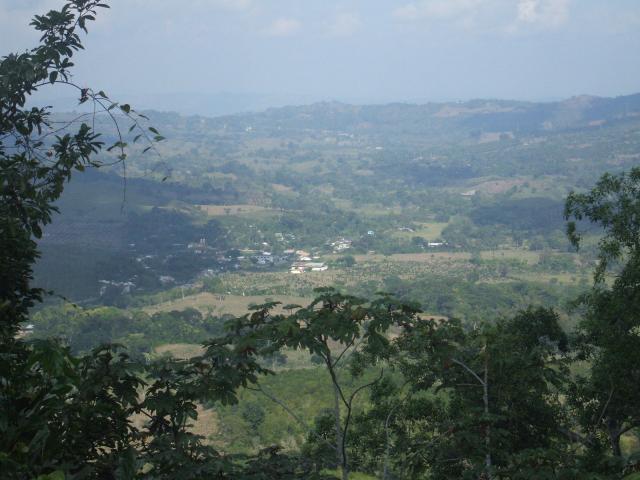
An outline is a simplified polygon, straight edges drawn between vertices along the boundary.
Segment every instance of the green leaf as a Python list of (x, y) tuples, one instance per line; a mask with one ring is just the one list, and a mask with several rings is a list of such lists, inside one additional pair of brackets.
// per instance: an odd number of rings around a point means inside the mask
[(49, 80), (51, 84), (54, 84), (56, 81), (58, 76), (58, 72), (56, 71), (52, 71), (49, 75)]

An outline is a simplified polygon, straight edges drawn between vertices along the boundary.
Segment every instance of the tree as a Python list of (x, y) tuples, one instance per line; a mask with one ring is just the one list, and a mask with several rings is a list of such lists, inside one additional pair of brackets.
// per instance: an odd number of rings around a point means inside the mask
[[(330, 288), (317, 289), (319, 295), (311, 304), (303, 308), (297, 305), (284, 306), (286, 310), (297, 310), (289, 316), (272, 314), (271, 310), (279, 303), (274, 302), (254, 307), (255, 312), (230, 321), (227, 327), (229, 331), (228, 340), (238, 351), (249, 351), (261, 356), (269, 356), (285, 348), (303, 350), (320, 359), (330, 379), (334, 395), (334, 402), (330, 411), (333, 424), (333, 435), (328, 436), (323, 433), (310, 432), (314, 440), (329, 447), (335, 456), (335, 462), (341, 469), (344, 480), (349, 477), (350, 466), (347, 447), (351, 423), (358, 394), (380, 381), (384, 372), (383, 361), (390, 356), (391, 343), (385, 334), (391, 326), (411, 322), (419, 310), (384, 295), (370, 302), (360, 298), (342, 294)], [(378, 372), (371, 380), (365, 380), (348, 393), (343, 378), (345, 366), (350, 366), (350, 373), (356, 378), (361, 378), (366, 368), (376, 368)], [(255, 389), (284, 408), (295, 420), (308, 429), (306, 423), (280, 399), (256, 383)]]
[[(22, 54), (9, 54), (0, 61), (0, 243), (0, 335), (5, 339), (14, 338), (31, 305), (42, 298), (43, 291), (30, 285), (33, 263), (39, 256), (34, 239), (41, 238), (43, 226), (51, 222), (52, 214), (58, 210), (53, 204), (62, 194), (65, 182), (69, 181), (73, 172), (103, 165), (93, 157), (106, 146), (99, 136), (84, 120), (90, 120), (96, 113), (81, 114), (75, 119), (62, 126), (51, 124), (51, 112), (49, 108), (25, 107), (30, 96), (37, 91), (54, 84), (67, 86), (77, 91), (79, 103), (92, 102), (96, 111), (104, 113), (111, 118), (118, 133), (118, 140), (105, 150), (118, 152), (115, 162), (125, 165), (127, 144), (120, 130), (120, 123), (126, 119), (130, 120), (129, 133), (139, 130), (133, 138), (134, 142), (142, 138), (150, 142), (163, 140), (154, 127), (144, 130), (139, 121), (146, 118), (126, 104), (121, 105), (110, 100), (104, 92), (80, 87), (71, 80), (72, 57), (74, 53), (83, 48), (79, 34), (81, 30), (86, 32), (88, 22), (93, 21), (98, 9), (109, 7), (97, 0), (73, 0), (63, 5), (59, 11), (53, 10), (46, 14), (35, 17), (31, 25), (42, 34), (39, 46)], [(144, 150), (154, 148), (151, 142)], [(119, 119), (114, 115), (119, 110)]]
[[(127, 144), (120, 130), (122, 122), (130, 120), (129, 133), (148, 141), (147, 151), (162, 138), (154, 127), (143, 128), (139, 120), (146, 118), (127, 105), (114, 103), (103, 93), (79, 87), (71, 81), (72, 55), (82, 48), (79, 34), (105, 5), (98, 0), (70, 0), (59, 9), (34, 18), (32, 25), (42, 33), (39, 46), (22, 54), (10, 54), (0, 60), (0, 469), (3, 478), (70, 478), (97, 479), (134, 478), (195, 479), (221, 477), (227, 467), (219, 454), (188, 432), (189, 421), (196, 417), (195, 401), (236, 402), (235, 389), (252, 382), (261, 368), (246, 352), (239, 352), (222, 343), (210, 342), (204, 355), (189, 362), (164, 362), (149, 367), (133, 361), (116, 346), (102, 346), (79, 358), (55, 340), (25, 341), (19, 326), (28, 318), (29, 310), (46, 292), (31, 285), (33, 264), (39, 256), (36, 241), (56, 210), (53, 204), (61, 195), (73, 172), (103, 165), (94, 156), (106, 146), (86, 122), (94, 113), (80, 114), (77, 119), (62, 126), (53, 124), (49, 108), (25, 108), (29, 96), (46, 85), (59, 84), (77, 89), (80, 103), (93, 102), (95, 109), (109, 116), (118, 133), (117, 142), (105, 149), (118, 151), (115, 163), (125, 166)], [(132, 415), (144, 415), (148, 420), (143, 427), (134, 426)], [(138, 394), (146, 388), (144, 399)]]
[(640, 168), (634, 168), (630, 172), (617, 175), (605, 174), (590, 192), (570, 194), (566, 202), (565, 217), (569, 220), (567, 234), (572, 243), (577, 249), (583, 244), (585, 222), (589, 221), (603, 230), (598, 245), (598, 263), (594, 275), (594, 285), (590, 292), (580, 299), (586, 311), (578, 329), (581, 351), (580, 359), (588, 360), (590, 367), (589, 376), (580, 376), (571, 392), (570, 400), (593, 448), (607, 445), (618, 462), (622, 462), (621, 436), (640, 427), (640, 345)]
[(568, 339), (559, 326), (556, 313), (543, 309), (528, 309), (509, 319), (505, 319), (470, 330), (454, 320), (442, 321), (423, 319), (404, 331), (397, 340), (397, 355), (392, 363), (403, 374), (394, 381), (375, 387), (372, 410), (357, 418), (357, 431), (364, 444), (360, 451), (384, 452), (383, 472), (392, 472), (403, 478), (492, 478), (509, 479), (540, 478), (576, 478), (576, 465), (563, 431), (565, 419), (560, 390), (568, 374), (564, 357)]

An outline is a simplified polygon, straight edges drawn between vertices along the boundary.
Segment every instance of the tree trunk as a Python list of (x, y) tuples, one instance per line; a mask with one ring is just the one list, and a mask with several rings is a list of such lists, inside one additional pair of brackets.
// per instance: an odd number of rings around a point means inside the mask
[(390, 443), (389, 423), (394, 409), (392, 408), (387, 417), (385, 421), (385, 450), (383, 468), (383, 480), (388, 480), (389, 470)]
[(618, 458), (622, 456), (621, 448), (620, 444), (621, 430), (619, 426), (617, 421), (610, 419), (607, 422), (607, 426), (610, 444), (612, 451), (613, 455)]
[(489, 403), (488, 380), (488, 354), (486, 344), (485, 346), (485, 353), (484, 376), (482, 385), (483, 387), (483, 398), (485, 421), (487, 422), (485, 428), (485, 444), (486, 452), (485, 457), (486, 479), (491, 480), (492, 478), (492, 460), (490, 450), (490, 436), (491, 434), (489, 418)]
[(340, 413), (340, 401), (339, 392), (337, 387), (334, 383), (334, 414), (335, 420), (336, 442), (337, 463), (342, 472), (342, 480), (348, 480), (349, 474), (346, 459), (343, 454), (343, 436)]

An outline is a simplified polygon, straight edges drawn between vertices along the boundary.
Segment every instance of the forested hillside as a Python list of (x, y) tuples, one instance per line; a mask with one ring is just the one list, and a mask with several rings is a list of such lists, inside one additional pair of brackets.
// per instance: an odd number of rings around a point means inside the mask
[[(132, 267), (131, 259), (150, 255), (170, 259), (170, 269), (154, 265), (155, 277), (136, 282), (145, 292), (159, 288), (158, 277), (177, 274), (181, 283), (187, 283), (205, 269), (226, 270), (219, 258), (233, 259), (232, 251), (301, 249), (332, 253), (328, 245), (342, 238), (350, 240), (353, 254), (491, 251), (507, 248), (566, 253), (568, 245), (563, 235), (563, 200), (570, 191), (588, 188), (604, 171), (620, 172), (638, 162), (638, 95), (613, 99), (580, 98), (549, 104), (478, 101), (459, 104), (364, 106), (321, 104), (213, 119), (146, 112), (169, 139), (159, 146), (159, 155), (141, 156), (135, 148), (129, 156), (126, 187), (119, 172), (89, 172), (70, 185), (60, 201), (61, 214), (45, 233), (42, 244), (45, 254), (38, 268), (38, 281), (77, 301), (96, 298), (100, 280), (128, 282), (136, 275), (151, 276)], [(186, 246), (204, 237), (216, 255), (204, 260), (185, 254)], [(492, 122), (515, 124), (512, 116), (517, 114), (535, 127), (509, 132), (491, 127)], [(82, 271), (57, 269), (61, 261)], [(107, 132), (114, 130), (104, 118), (101, 127)]]

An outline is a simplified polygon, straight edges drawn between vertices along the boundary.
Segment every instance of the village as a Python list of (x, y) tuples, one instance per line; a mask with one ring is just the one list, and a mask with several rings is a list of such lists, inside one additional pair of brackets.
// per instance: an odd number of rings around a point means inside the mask
[[(263, 238), (252, 245), (235, 248), (222, 248), (218, 245), (209, 243), (204, 236), (186, 243), (174, 243), (164, 252), (148, 252), (142, 245), (130, 244), (129, 247), (135, 256), (135, 272), (127, 278), (99, 280), (98, 294), (100, 298), (128, 296), (138, 292), (149, 292), (161, 288), (181, 287), (189, 289), (202, 280), (211, 279), (226, 272), (276, 271), (287, 271), (292, 275), (326, 272), (333, 264), (349, 254), (351, 250), (362, 251), (362, 244), (376, 238), (376, 232), (370, 229), (363, 232), (356, 241), (343, 235), (326, 240), (322, 245), (310, 248), (306, 246), (300, 248), (298, 239), (291, 233), (276, 232), (269, 243)], [(447, 246), (446, 242), (438, 241), (429, 241), (425, 240), (421, 248), (430, 249)], [(414, 233), (412, 227), (399, 227), (398, 231), (406, 233)], [(352, 257), (346, 263), (341, 261), (340, 266), (350, 266), (354, 261)], [(364, 252), (374, 253), (373, 249)]]

